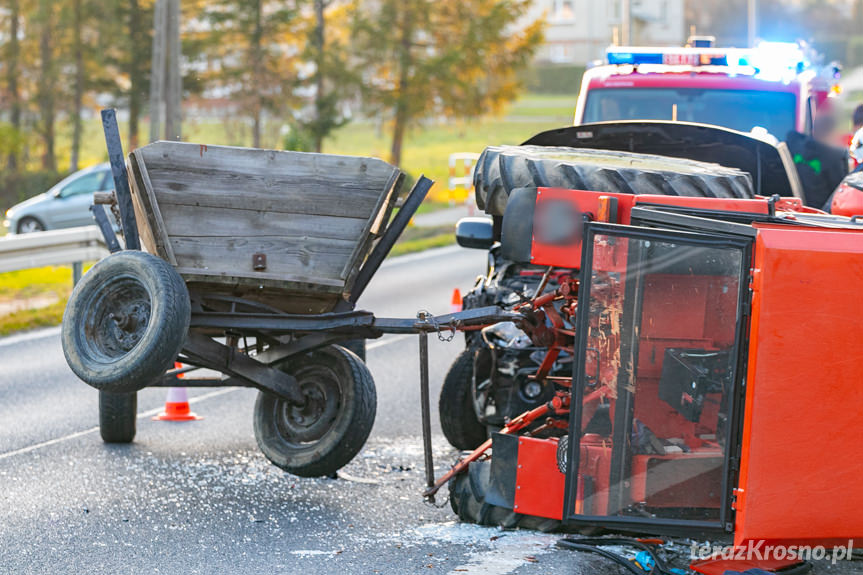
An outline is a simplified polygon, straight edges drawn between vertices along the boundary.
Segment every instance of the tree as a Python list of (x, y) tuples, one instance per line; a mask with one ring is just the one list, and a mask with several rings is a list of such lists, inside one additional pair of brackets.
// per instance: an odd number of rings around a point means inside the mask
[(324, 140), (336, 129), (348, 123), (341, 108), (344, 102), (353, 96), (358, 82), (355, 72), (349, 62), (350, 16), (356, 8), (356, 1), (322, 0), (312, 0), (312, 18), (309, 19), (306, 48), (303, 53), (303, 59), (313, 65), (314, 71), (306, 82), (313, 93), (313, 109), (310, 114), (302, 115), (295, 123), (300, 130), (310, 138), (312, 150), (321, 153)]
[[(7, 49), (5, 53), (7, 88), (9, 102), (10, 120), (12, 131), (12, 136), (16, 139), (20, 139), (21, 121), (21, 97), (18, 84), (20, 49), (19, 35), (20, 13), (20, 8), (18, 0), (9, 0), (9, 21)], [(18, 153), (17, 146), (12, 146), (8, 156), (7, 165), (10, 173), (15, 174), (18, 169)]]
[(39, 0), (38, 18), (39, 22), (39, 53), (40, 57), (38, 89), (38, 104), (40, 116), (40, 130), (43, 142), (42, 168), (46, 170), (56, 171), (55, 140), (55, 102), (56, 70), (54, 59), (52, 36), (54, 32), (54, 3), (49, 0)]
[(84, 16), (83, 11), (82, 0), (73, 0), (73, 47), (75, 63), (73, 107), (72, 117), (73, 125), (73, 139), (70, 160), (70, 172), (78, 171), (79, 167), (79, 159), (82, 131), (82, 120), (81, 115), (82, 111), (85, 86), (85, 77), (82, 34)]
[(142, 99), (148, 90), (147, 81), (147, 73), (149, 62), (149, 48), (150, 44), (147, 32), (148, 26), (141, 26), (142, 22), (152, 21), (152, 14), (141, 6), (138, 0), (128, 0), (128, 15), (127, 19), (129, 39), (128, 55), (129, 95), (129, 131), (128, 140), (130, 149), (137, 148), (139, 139), (139, 123), (142, 106)]
[(207, 75), (208, 83), (233, 101), (252, 120), (252, 140), (255, 147), (261, 147), (263, 122), (265, 113), (284, 114), (294, 99), (293, 89), (296, 83), (300, 49), (296, 44), (297, 8), (282, 1), (268, 0), (212, 0), (207, 7), (207, 17), (213, 26), (207, 55), (210, 65)]
[(357, 13), (354, 24), (357, 54), (364, 72), (364, 100), (371, 114), (386, 114), (392, 121), (391, 163), (400, 165), (405, 132), (423, 119), (437, 115), (453, 118), (471, 118), (495, 112), (518, 95), (518, 72), (528, 65), (542, 38), (542, 26), (539, 20), (518, 28), (530, 5), (529, 0), (378, 0)]

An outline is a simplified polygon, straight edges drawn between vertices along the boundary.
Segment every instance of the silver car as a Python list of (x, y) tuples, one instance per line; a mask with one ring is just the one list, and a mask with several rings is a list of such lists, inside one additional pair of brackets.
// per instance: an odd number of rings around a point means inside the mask
[(109, 163), (105, 163), (81, 170), (67, 177), (47, 191), (14, 206), (7, 211), (4, 223), (10, 234), (17, 234), (90, 225), (95, 224), (90, 209), (95, 191), (112, 191), (114, 186)]

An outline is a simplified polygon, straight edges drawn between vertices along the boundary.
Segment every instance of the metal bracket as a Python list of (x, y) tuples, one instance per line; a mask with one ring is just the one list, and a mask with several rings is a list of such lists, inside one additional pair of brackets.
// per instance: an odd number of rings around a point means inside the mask
[(121, 222), (124, 235), (126, 249), (135, 250), (140, 250), (141, 248), (129, 184), (124, 154), (120, 138), (115, 109), (107, 109), (101, 111), (103, 127), (115, 188), (115, 192), (121, 216)]
[(233, 348), (217, 342), (205, 335), (196, 333), (189, 333), (183, 348), (183, 354), (194, 360), (228, 375), (247, 381), (260, 389), (274, 394), (294, 404), (301, 405), (305, 404), (305, 397), (300, 389), (296, 378), (286, 373), (271, 367)]
[(91, 208), (94, 218), (101, 232), (110, 253), (115, 253), (121, 250), (117, 237), (104, 209), (104, 205), (98, 204), (93, 204)]

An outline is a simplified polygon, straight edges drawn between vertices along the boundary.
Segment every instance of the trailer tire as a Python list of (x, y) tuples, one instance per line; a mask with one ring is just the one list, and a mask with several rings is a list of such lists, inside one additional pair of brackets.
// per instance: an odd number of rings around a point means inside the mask
[(111, 393), (99, 390), (99, 423), (100, 435), (105, 443), (132, 443), (136, 434), (137, 408), (137, 393)]
[(486, 494), (488, 490), (491, 465), (489, 461), (478, 461), (470, 464), (467, 471), (458, 475), (450, 481), (450, 503), (453, 510), (458, 516), (461, 521), (485, 526), (498, 527), (509, 529), (519, 528), (542, 531), (547, 533), (559, 530), (562, 522), (553, 519), (521, 514), (507, 508), (494, 505), (486, 502)]
[(460, 450), (473, 450), (483, 443), (488, 437), (488, 431), (486, 426), (478, 420), (474, 407), (473, 394), (474, 349), (468, 347), (459, 354), (451, 366), (442, 385), (439, 398), (439, 416), (442, 430), (449, 443), (454, 447)]
[(172, 365), (185, 342), (190, 320), (190, 299), (184, 281), (172, 266), (158, 257), (139, 251), (122, 251), (108, 256), (96, 264), (75, 287), (65, 310), (61, 332), (61, 342), (68, 365), (78, 377), (96, 389), (113, 393), (138, 391), (161, 377)]
[(352, 352), (340, 346), (331, 345), (291, 359), (279, 368), (296, 377), (303, 392), (310, 401), (303, 407), (293, 406), (284, 400), (266, 392), (260, 392), (255, 405), (254, 418), (255, 437), (262, 452), (273, 464), (290, 473), (304, 477), (331, 476), (352, 460), (362, 448), (372, 429), (376, 411), (376, 394), (374, 382), (366, 365)]
[(352, 352), (364, 362), (366, 361), (366, 339), (356, 339), (352, 340), (348, 340), (340, 342), (338, 344)]
[(477, 206), (490, 215), (503, 216), (510, 191), (523, 187), (551, 187), (612, 193), (669, 195), (676, 196), (728, 198), (754, 198), (754, 190), (750, 174), (738, 169), (711, 163), (671, 157), (606, 150), (534, 146), (497, 146), (486, 148), (478, 160), (474, 174), (474, 182)]

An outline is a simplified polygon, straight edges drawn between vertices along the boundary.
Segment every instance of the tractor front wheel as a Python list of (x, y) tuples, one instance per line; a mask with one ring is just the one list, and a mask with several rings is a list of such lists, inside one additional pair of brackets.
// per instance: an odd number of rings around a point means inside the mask
[(486, 526), (493, 526), (508, 529), (520, 528), (536, 530), (544, 532), (552, 532), (558, 530), (561, 525), (560, 521), (553, 519), (521, 514), (507, 508), (494, 505), (486, 502), (486, 496), (489, 486), (491, 465), (490, 461), (478, 461), (471, 464), (466, 472), (460, 474), (450, 481), (450, 501), (452, 509), (458, 516), (461, 521)]
[(442, 430), (449, 443), (460, 450), (473, 450), (483, 443), (488, 437), (488, 431), (485, 425), (478, 419), (474, 405), (473, 390), (475, 348), (467, 347), (455, 360), (449, 370), (442, 385), (439, 398), (439, 416)]

